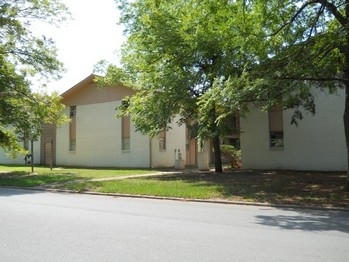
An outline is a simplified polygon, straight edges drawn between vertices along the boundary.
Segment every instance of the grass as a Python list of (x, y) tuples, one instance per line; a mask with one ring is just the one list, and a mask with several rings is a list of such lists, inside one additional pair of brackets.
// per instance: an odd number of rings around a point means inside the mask
[(34, 173), (31, 173), (31, 166), (0, 165), (0, 186), (12, 186), (29, 187), (40, 186), (49, 184), (66, 183), (66, 182), (81, 181), (93, 179), (100, 179), (105, 178), (147, 174), (157, 172), (156, 170), (142, 169), (119, 169), (85, 168), (72, 168), (68, 167), (60, 168), (55, 168), (52, 170), (46, 167), (35, 167)]
[(64, 185), (63, 188), (78, 191), (94, 191), (106, 193), (116, 193), (114, 192), (125, 194), (146, 195), (168, 197), (172, 197), (198, 199), (209, 199), (216, 198), (220, 196), (219, 190), (220, 192), (219, 186), (213, 185), (207, 186), (205, 182), (186, 183), (185, 181), (179, 179), (174, 181), (164, 181), (159, 177), (146, 178), (133, 178), (121, 180), (109, 181), (90, 182), (75, 184)]
[[(0, 174), (0, 186), (22, 186), (29, 187), (41, 185), (50, 185), (54, 184), (56, 188), (67, 189), (80, 192), (89, 191), (108, 193), (116, 193), (170, 197), (189, 199), (212, 199), (255, 202), (262, 202), (274, 204), (286, 204), (341, 207), (349, 207), (349, 193), (344, 188), (346, 176), (345, 172), (306, 172), (284, 171), (262, 171), (228, 170), (223, 173), (188, 171), (181, 173), (172, 173), (142, 177), (126, 177), (131, 175), (146, 174), (157, 171), (152, 170), (112, 169), (99, 169), (65, 168), (53, 170), (42, 168), (36, 168), (37, 174), (31, 174), (22, 168), (24, 167), (0, 166), (0, 171), (8, 170)], [(91, 181), (91, 179), (113, 177), (123, 176), (123, 179), (103, 181)]]
[(66, 185), (62, 188), (78, 191), (93, 191), (107, 193), (120, 193), (184, 198), (211, 199), (256, 202), (261, 202), (275, 204), (284, 204), (305, 205), (339, 207), (349, 207), (349, 192), (344, 191), (345, 177), (345, 173), (337, 172), (302, 172), (280, 171), (248, 171), (236, 170), (217, 174), (213, 172), (198, 172), (175, 174), (137, 178), (132, 178), (121, 180), (97, 182), (90, 182)]

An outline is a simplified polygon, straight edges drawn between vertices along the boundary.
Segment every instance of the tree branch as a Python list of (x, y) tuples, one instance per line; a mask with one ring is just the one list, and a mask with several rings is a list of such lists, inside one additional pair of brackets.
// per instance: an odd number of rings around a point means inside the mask
[(273, 36), (278, 34), (281, 31), (287, 26), (293, 23), (295, 20), (304, 10), (306, 8), (309, 6), (316, 4), (320, 4), (329, 12), (333, 15), (340, 24), (344, 27), (348, 25), (348, 20), (341, 14), (336, 6), (332, 3), (326, 0), (309, 0), (300, 7), (290, 20), (290, 21), (281, 26), (278, 30), (268, 36)]
[(319, 78), (313, 77), (279, 77), (274, 79), (283, 80), (289, 80), (306, 81), (312, 81), (325, 82), (336, 81), (340, 82), (345, 83), (345, 79), (334, 77), (325, 78), (327, 77), (321, 78), (320, 76)]
[(326, 0), (312, 0), (314, 1), (310, 1), (309, 0), (310, 4), (315, 3), (319, 3), (323, 5), (337, 20), (340, 24), (344, 27), (348, 25), (348, 20), (341, 14), (336, 6), (332, 3)]

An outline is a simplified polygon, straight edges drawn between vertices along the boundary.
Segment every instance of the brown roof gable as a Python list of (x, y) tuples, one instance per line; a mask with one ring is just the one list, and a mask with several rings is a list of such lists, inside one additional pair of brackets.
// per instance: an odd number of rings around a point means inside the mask
[(94, 80), (96, 76), (97, 75), (93, 74), (90, 75), (78, 83), (76, 84), (72, 87), (60, 95), (64, 98), (70, 95), (71, 94), (76, 92), (82, 88), (86, 85), (92, 83), (94, 83)]
[(62, 103), (68, 106), (75, 105), (93, 104), (100, 103), (116, 101), (122, 100), (126, 96), (134, 95), (134, 91), (130, 88), (121, 85), (117, 86), (108, 86), (102, 87), (98, 86), (94, 80), (96, 77), (96, 75), (92, 74), (87, 77), (62, 94)]

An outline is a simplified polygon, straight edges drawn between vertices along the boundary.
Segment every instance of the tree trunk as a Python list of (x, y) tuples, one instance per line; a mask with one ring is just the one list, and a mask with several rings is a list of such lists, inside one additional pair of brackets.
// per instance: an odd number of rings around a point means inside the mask
[(346, 185), (346, 189), (349, 190), (349, 84), (347, 84), (345, 88), (345, 107), (344, 114), (343, 118), (345, 135), (347, 151), (347, 168)]
[(220, 146), (220, 140), (218, 135), (215, 135), (213, 138), (214, 155), (215, 157), (215, 172), (220, 173), (222, 173), (223, 172), (222, 167), (221, 153)]
[(215, 105), (214, 105), (210, 112), (211, 114), (211, 121), (212, 119), (211, 126), (211, 131), (213, 135), (213, 142), (214, 154), (215, 172), (217, 173), (221, 173), (223, 172), (222, 167), (221, 153), (220, 146), (220, 139), (218, 128), (216, 121), (216, 110)]
[[(346, 184), (345, 186), (346, 190), (349, 190), (349, 36), (348, 21), (345, 29), (346, 33), (346, 44), (344, 52), (345, 60), (344, 72), (345, 84), (345, 106), (343, 118), (345, 135), (347, 152), (347, 167)], [(348, 20), (349, 14), (349, 0), (346, 0), (345, 15)]]
[[(347, 176), (345, 186), (347, 191), (348, 189), (349, 191), (349, 81), (347, 81), (345, 84), (345, 93), (344, 112), (343, 118), (344, 128), (345, 140), (347, 147)], [(349, 70), (346, 70), (345, 73), (347, 80), (349, 77)], [(349, 63), (349, 53), (346, 55), (348, 63)]]

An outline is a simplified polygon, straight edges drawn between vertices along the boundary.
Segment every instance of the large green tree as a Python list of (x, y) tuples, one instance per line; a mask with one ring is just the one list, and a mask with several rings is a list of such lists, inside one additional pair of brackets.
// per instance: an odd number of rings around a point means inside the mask
[(130, 100), (130, 106), (124, 108), (124, 112), (130, 112), (138, 130), (146, 133), (155, 134), (165, 127), (175, 114), (182, 115), (181, 121), (189, 125), (194, 124), (200, 136), (212, 136), (215, 141), (216, 161), (219, 157), (218, 137), (224, 133), (224, 124), (231, 114), (237, 110), (243, 114), (252, 103), (266, 110), (276, 105), (288, 109), (294, 109), (293, 123), (301, 119), (303, 110), (315, 113), (316, 106), (311, 92), (312, 88), (320, 88), (334, 94), (339, 88), (345, 88), (344, 126), (348, 150), (349, 147), (349, 0), (326, 1), (322, 0), (292, 1), (263, 0), (255, 1), (238, 0), (234, 1), (226, 0), (213, 1), (179, 0), (169, 2), (152, 0), (138, 1), (119, 1), (122, 14), (121, 23), (125, 26), (128, 39), (123, 49), (123, 65), (125, 70), (121, 73), (113, 67), (109, 68), (108, 80), (116, 79), (135, 87), (139, 93)]
[(340, 89), (345, 89), (345, 100), (343, 120), (346, 140), (348, 161), (347, 176), (347, 185), (349, 189), (349, 0), (336, 0), (274, 1), (244, 1), (245, 10), (252, 10), (259, 14), (258, 22), (261, 26), (260, 41), (265, 48), (255, 54), (255, 61), (248, 66), (242, 77), (229, 79), (222, 84), (221, 92), (217, 92), (221, 96), (225, 97), (226, 113), (239, 103), (240, 108), (244, 103), (252, 101), (267, 109), (276, 104), (282, 105), (284, 109), (293, 108), (294, 112), (293, 123), (302, 118), (302, 111), (316, 112), (316, 107), (312, 93), (312, 88), (319, 88), (330, 93), (335, 93)]
[[(120, 0), (119, 5), (121, 12), (121, 22), (125, 27), (127, 41), (122, 50), (122, 59), (123, 73), (111, 66), (108, 70), (106, 79), (112, 81), (120, 81), (136, 89), (136, 95), (130, 98), (130, 106), (121, 108), (124, 113), (130, 113), (137, 130), (153, 136), (165, 129), (175, 116), (180, 116), (179, 124), (185, 123), (197, 137), (204, 139), (212, 137), (215, 154), (215, 168), (218, 173), (222, 171), (219, 142), (221, 137), (229, 131), (228, 125), (218, 124), (227, 122), (234, 112), (232, 111), (217, 119), (220, 114), (220, 104), (213, 101), (206, 103), (204, 98), (205, 94), (209, 94), (217, 79), (226, 79), (230, 76), (240, 76), (249, 57), (245, 49), (259, 47), (250, 44), (254, 37), (253, 32), (258, 30), (252, 19), (243, 16), (243, 6), (240, 1), (221, 0), (217, 1), (203, 0), (186, 0), (164, 1), (145, 0), (125, 1)], [(249, 28), (250, 34), (246, 35), (246, 28)], [(250, 42), (246, 41), (246, 37), (252, 38)]]
[(70, 17), (66, 7), (58, 1), (54, 0), (2, 0), (0, 3), (0, 146), (6, 150), (13, 153), (20, 150), (17, 142), (22, 133), (31, 133), (31, 139), (37, 138), (37, 136), (40, 132), (39, 123), (46, 121), (53, 122), (62, 120), (60, 112), (62, 108), (59, 101), (57, 94), (49, 95), (45, 94), (33, 93), (31, 89), (31, 80), (40, 78), (47, 79), (50, 77), (58, 78), (63, 69), (62, 64), (57, 59), (57, 54), (53, 40), (45, 36), (39, 36), (33, 33), (31, 29), (35, 23), (43, 22), (57, 25), (68, 17)]

